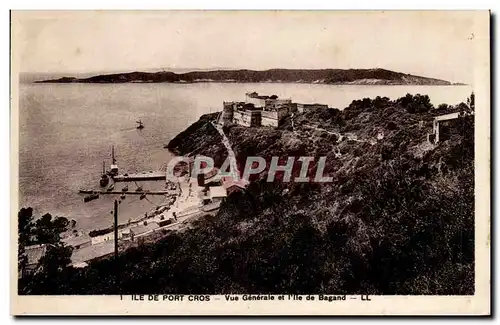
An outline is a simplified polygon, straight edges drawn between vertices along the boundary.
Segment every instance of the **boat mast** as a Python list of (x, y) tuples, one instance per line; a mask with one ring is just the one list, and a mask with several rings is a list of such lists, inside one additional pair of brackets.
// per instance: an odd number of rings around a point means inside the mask
[(105, 161), (103, 161), (103, 172), (102, 172), (104, 176), (105, 174)]
[(113, 164), (116, 164), (116, 161), (114, 155), (114, 144), (112, 147), (112, 160)]

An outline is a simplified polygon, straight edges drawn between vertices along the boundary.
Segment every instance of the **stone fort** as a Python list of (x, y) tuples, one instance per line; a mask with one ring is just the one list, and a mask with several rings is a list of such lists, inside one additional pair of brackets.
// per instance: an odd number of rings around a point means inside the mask
[(245, 102), (223, 102), (222, 121), (222, 125), (235, 124), (249, 127), (268, 126), (276, 127), (280, 125), (285, 117), (297, 112), (302, 113), (317, 109), (326, 109), (329, 105), (319, 104), (307, 104), (293, 103), (291, 99), (282, 99), (275, 95), (267, 96), (260, 95), (256, 92), (250, 92), (245, 94)]

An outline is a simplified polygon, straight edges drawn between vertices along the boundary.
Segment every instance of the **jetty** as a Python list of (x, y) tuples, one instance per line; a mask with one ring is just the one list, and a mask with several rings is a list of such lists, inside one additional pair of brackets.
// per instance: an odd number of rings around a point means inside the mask
[(134, 173), (127, 174), (117, 175), (112, 178), (116, 182), (142, 181), (155, 180), (166, 180), (166, 172), (162, 171), (152, 171), (148, 172)]
[(111, 191), (97, 190), (85, 189), (81, 189), (80, 188), (79, 193), (84, 194), (103, 194), (134, 195), (144, 195), (142, 194), (151, 195), (170, 195), (174, 194), (174, 192), (170, 190), (160, 191), (126, 191), (127, 192), (119, 191)]

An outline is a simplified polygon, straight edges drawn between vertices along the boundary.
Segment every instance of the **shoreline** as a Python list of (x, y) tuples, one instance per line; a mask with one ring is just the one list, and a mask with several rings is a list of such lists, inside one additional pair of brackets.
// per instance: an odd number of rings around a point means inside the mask
[(40, 80), (42, 81), (34, 81), (26, 84), (101, 84), (168, 84), (185, 85), (209, 83), (222, 84), (250, 84), (248, 83), (257, 84), (291, 84), (314, 85), (348, 86), (427, 86), (425, 87), (434, 86), (442, 87), (457, 86), (471, 86), (468, 84), (462, 83), (452, 84), (454, 83), (446, 84), (439, 84), (427, 83), (423, 84), (413, 83), (391, 83), (393, 82), (385, 83), (354, 82), (348, 83), (337, 83), (315, 82), (285, 81), (211, 81), (192, 81), (188, 82), (170, 81), (163, 81), (159, 82), (153, 81), (134, 81), (112, 82), (104, 82), (74, 81)]

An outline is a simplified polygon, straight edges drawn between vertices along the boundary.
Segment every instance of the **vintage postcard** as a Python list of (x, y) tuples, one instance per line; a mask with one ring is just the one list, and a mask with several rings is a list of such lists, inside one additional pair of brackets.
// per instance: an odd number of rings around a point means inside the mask
[(12, 164), (11, 249), (11, 314), (18, 315), (490, 315), (490, 12), (484, 11), (198, 11), (11, 11), (11, 160)]

